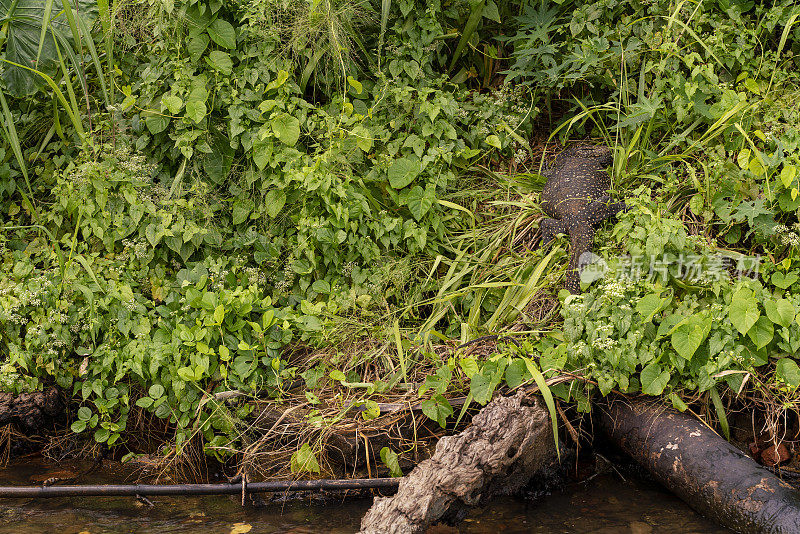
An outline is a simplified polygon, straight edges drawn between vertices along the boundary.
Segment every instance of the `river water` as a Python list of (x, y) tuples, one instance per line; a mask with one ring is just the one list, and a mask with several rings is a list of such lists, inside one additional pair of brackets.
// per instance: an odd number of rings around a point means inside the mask
[[(357, 532), (361, 517), (371, 504), (371, 499), (346, 500), (319, 505), (308, 501), (270, 502), (258, 507), (241, 507), (239, 498), (228, 496), (183, 497), (153, 497), (151, 506), (130, 498), (103, 498), (91, 497), (0, 501), (0, 534), (183, 534), (350, 533)], [(496, 499), (483, 508), (473, 510), (459, 527), (434, 527), (429, 534), (482, 533), (490, 534), (509, 533), (629, 534), (720, 533), (729, 532), (700, 517), (681, 501), (654, 484), (626, 476), (625, 480), (613, 474), (598, 476), (587, 482), (571, 484), (547, 496), (532, 502), (512, 498)], [(74, 464), (51, 465), (38, 460), (17, 461), (0, 471), (0, 485), (37, 484), (52, 476), (64, 476), (84, 470), (82, 465)], [(111, 464), (94, 470), (76, 483), (125, 483), (125, 470)]]

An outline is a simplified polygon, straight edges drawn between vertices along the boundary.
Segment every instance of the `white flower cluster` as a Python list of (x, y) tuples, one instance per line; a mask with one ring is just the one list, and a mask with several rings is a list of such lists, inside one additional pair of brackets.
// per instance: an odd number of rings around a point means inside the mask
[(780, 235), (780, 240), (782, 245), (796, 247), (800, 246), (800, 237), (797, 233), (793, 232), (788, 232)]
[(603, 285), (603, 292), (604, 290), (603, 298), (611, 301), (615, 301), (623, 298), (628, 287), (628, 279), (624, 278), (609, 278)]
[(148, 164), (145, 156), (140, 153), (134, 153), (129, 146), (121, 146), (114, 151), (114, 155), (117, 160), (117, 166), (127, 174), (132, 177), (146, 182), (150, 181), (152, 174), (156, 168), (156, 164)]
[(294, 284), (295, 274), (292, 268), (294, 261), (293, 257), (289, 257), (286, 262), (283, 271), (284, 275), (284, 279), (280, 281), (275, 285), (275, 289), (276, 293), (281, 294), (285, 294), (289, 292)]
[(246, 274), (249, 280), (250, 284), (254, 284), (258, 286), (262, 286), (266, 284), (266, 276), (260, 268), (256, 267), (247, 266), (242, 269), (244, 274)]
[(352, 262), (346, 262), (342, 267), (341, 272), (344, 277), (350, 277), (355, 266), (355, 262), (350, 261)]
[(597, 338), (592, 341), (592, 348), (599, 350), (607, 350), (611, 348), (616, 344), (615, 340), (605, 337), (607, 338)]
[(131, 252), (135, 258), (140, 260), (146, 257), (148, 248), (148, 242), (143, 238), (137, 238), (135, 239), (126, 239), (122, 241), (123, 247), (123, 252), (124, 256), (123, 261), (128, 258)]

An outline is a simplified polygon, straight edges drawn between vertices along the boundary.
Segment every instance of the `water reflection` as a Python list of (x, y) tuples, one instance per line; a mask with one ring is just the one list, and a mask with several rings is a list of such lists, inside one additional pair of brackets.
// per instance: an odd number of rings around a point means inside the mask
[[(261, 508), (241, 507), (239, 497), (221, 496), (182, 498), (152, 497), (153, 507), (131, 498), (68, 498), (33, 500), (0, 501), (0, 534), (84, 533), (97, 534), (193, 534), (350, 533), (357, 532), (361, 517), (371, 503), (369, 499), (351, 500), (321, 505), (295, 501), (287, 503), (271, 502)], [(637, 480), (622, 481), (614, 475), (598, 476), (586, 484), (574, 484), (536, 502), (527, 502), (517, 499), (497, 499), (484, 508), (473, 511), (459, 527), (435, 527), (430, 534), (459, 533), (537, 533), (592, 534), (728, 533), (697, 515), (679, 500), (661, 489)], [(67, 476), (84, 471), (88, 464), (50, 465), (39, 462), (26, 461), (13, 464), (0, 472), (0, 484), (33, 484), (54, 476)], [(114, 463), (92, 471), (92, 480), (82, 479), (80, 483), (98, 483), (121, 482), (130, 474)]]

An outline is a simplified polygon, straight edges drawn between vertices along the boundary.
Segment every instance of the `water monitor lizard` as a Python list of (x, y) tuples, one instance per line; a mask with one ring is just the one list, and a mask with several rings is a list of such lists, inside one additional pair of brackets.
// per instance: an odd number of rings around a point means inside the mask
[(596, 226), (604, 220), (617, 214), (620, 210), (625, 208), (624, 202), (613, 203), (608, 193), (611, 186), (611, 179), (606, 169), (613, 163), (613, 154), (609, 148), (602, 146), (578, 145), (564, 151), (558, 155), (554, 164), (542, 174), (548, 179), (541, 194), (541, 208), (550, 217), (541, 221), (542, 243), (546, 243), (559, 233), (569, 234), (571, 242), (571, 255), (567, 273), (565, 286), (572, 293), (580, 293), (579, 274), (581, 255), (591, 251)]

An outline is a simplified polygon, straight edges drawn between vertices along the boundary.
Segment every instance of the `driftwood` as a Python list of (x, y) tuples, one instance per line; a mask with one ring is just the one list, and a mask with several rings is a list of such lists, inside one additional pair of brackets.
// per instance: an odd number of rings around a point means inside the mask
[(601, 426), (607, 435), (666, 487), (702, 514), (737, 532), (744, 533), (797, 534), (800, 530), (800, 493), (759, 465), (749, 457), (691, 416), (639, 401), (616, 400), (604, 409), (600, 419)]
[(548, 411), (538, 399), (526, 397), (521, 390), (514, 397), (497, 398), (474, 417), (471, 426), (458, 435), (445, 437), (440, 440), (432, 457), (418, 465), (408, 476), (401, 480), (397, 494), (393, 497), (376, 498), (373, 505), (362, 520), (361, 532), (365, 534), (405, 534), (425, 531), (431, 525), (443, 519), (448, 520), (457, 518), (467, 507), (477, 505), (496, 495), (513, 493), (528, 483), (541, 468), (552, 464), (556, 453)]

